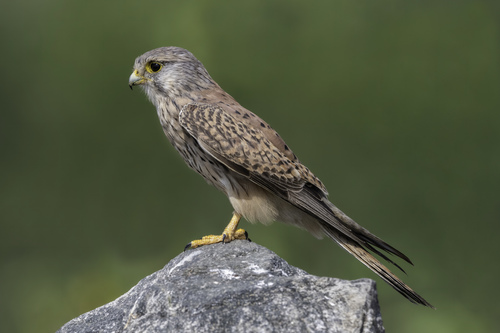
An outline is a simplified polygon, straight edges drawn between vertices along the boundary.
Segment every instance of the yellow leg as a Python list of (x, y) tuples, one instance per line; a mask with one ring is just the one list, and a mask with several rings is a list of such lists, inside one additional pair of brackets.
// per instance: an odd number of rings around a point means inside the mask
[(239, 222), (241, 218), (241, 214), (235, 213), (234, 212), (231, 220), (221, 235), (211, 235), (205, 236), (199, 240), (195, 240), (186, 245), (185, 250), (189, 248), (195, 248), (200, 246), (213, 244), (222, 242), (227, 243), (237, 239), (243, 240), (248, 239), (248, 233), (243, 229), (237, 229)]

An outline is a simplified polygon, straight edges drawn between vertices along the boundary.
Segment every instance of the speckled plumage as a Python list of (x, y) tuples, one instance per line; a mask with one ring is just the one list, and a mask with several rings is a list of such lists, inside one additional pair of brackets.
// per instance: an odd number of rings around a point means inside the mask
[[(202, 64), (189, 51), (176, 47), (164, 47), (147, 52), (136, 59), (133, 73), (129, 80), (130, 86), (141, 85), (152, 103), (156, 106), (161, 125), (168, 139), (190, 167), (201, 175), (209, 182), (227, 195), (235, 211), (234, 229), (241, 215), (251, 222), (269, 223), (279, 221), (306, 229), (317, 237), (327, 235), (368, 267), (412, 302), (432, 307), (429, 303), (413, 291), (366, 250), (371, 251), (399, 267), (380, 250), (394, 254), (406, 261), (412, 263), (406, 256), (359, 225), (328, 201), (326, 188), (310, 170), (302, 164), (278, 134), (265, 121), (240, 105), (212, 79)], [(225, 236), (214, 241), (224, 241)]]

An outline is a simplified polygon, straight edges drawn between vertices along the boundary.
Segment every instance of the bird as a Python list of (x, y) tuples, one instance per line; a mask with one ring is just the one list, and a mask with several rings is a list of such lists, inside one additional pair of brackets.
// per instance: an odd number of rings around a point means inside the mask
[(129, 87), (140, 86), (156, 109), (159, 120), (165, 135), (190, 168), (227, 196), (234, 210), (231, 220), (221, 235), (209, 235), (190, 242), (185, 249), (218, 243), (227, 243), (237, 239), (242, 240), (249, 238), (245, 229), (237, 229), (241, 217), (252, 223), (259, 222), (266, 224), (278, 221), (305, 229), (318, 238), (327, 236), (379, 276), (410, 302), (434, 308), (431, 304), (414, 291), (378, 260), (374, 253), (404, 272), (404, 270), (387, 255), (392, 254), (413, 265), (408, 257), (354, 221), (328, 200), (328, 192), (325, 186), (298, 158), (277, 132), (260, 117), (243, 107), (214, 81), (202, 63), (189, 51), (179, 47), (171, 46), (154, 49), (136, 57), (129, 80)]

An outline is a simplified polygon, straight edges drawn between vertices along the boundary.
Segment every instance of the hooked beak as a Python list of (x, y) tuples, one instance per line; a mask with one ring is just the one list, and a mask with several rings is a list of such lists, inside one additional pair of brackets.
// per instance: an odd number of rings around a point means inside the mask
[(140, 85), (146, 82), (147, 79), (141, 75), (139, 73), (136, 69), (130, 76), (129, 79), (129, 86), (132, 90), (134, 85)]

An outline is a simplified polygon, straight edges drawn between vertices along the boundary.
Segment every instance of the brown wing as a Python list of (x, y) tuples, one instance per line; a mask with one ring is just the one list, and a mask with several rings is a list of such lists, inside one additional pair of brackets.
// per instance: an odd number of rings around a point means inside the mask
[(301, 191), (306, 184), (314, 187), (326, 196), (326, 189), (319, 179), (308, 169), (297, 160), (293, 160), (286, 156), (285, 152), (277, 148), (266, 136), (261, 130), (236, 119), (222, 108), (211, 104), (191, 103), (184, 107), (179, 116), (179, 121), (186, 131), (196, 139), (200, 145), (217, 159), (234, 171), (246, 176), (260, 185), (271, 190), (278, 190), (283, 196), (289, 191)]
[[(257, 129), (280, 151), (293, 162), (299, 162), (297, 157), (276, 131), (272, 129), (270, 125), (268, 124), (258, 116), (250, 111), (244, 108), (233, 98), (222, 90), (207, 90), (202, 92), (203, 97), (200, 101), (218, 101), (217, 105), (224, 109), (236, 122), (241, 122), (252, 128)], [(323, 190), (326, 191), (326, 190), (323, 186)]]

